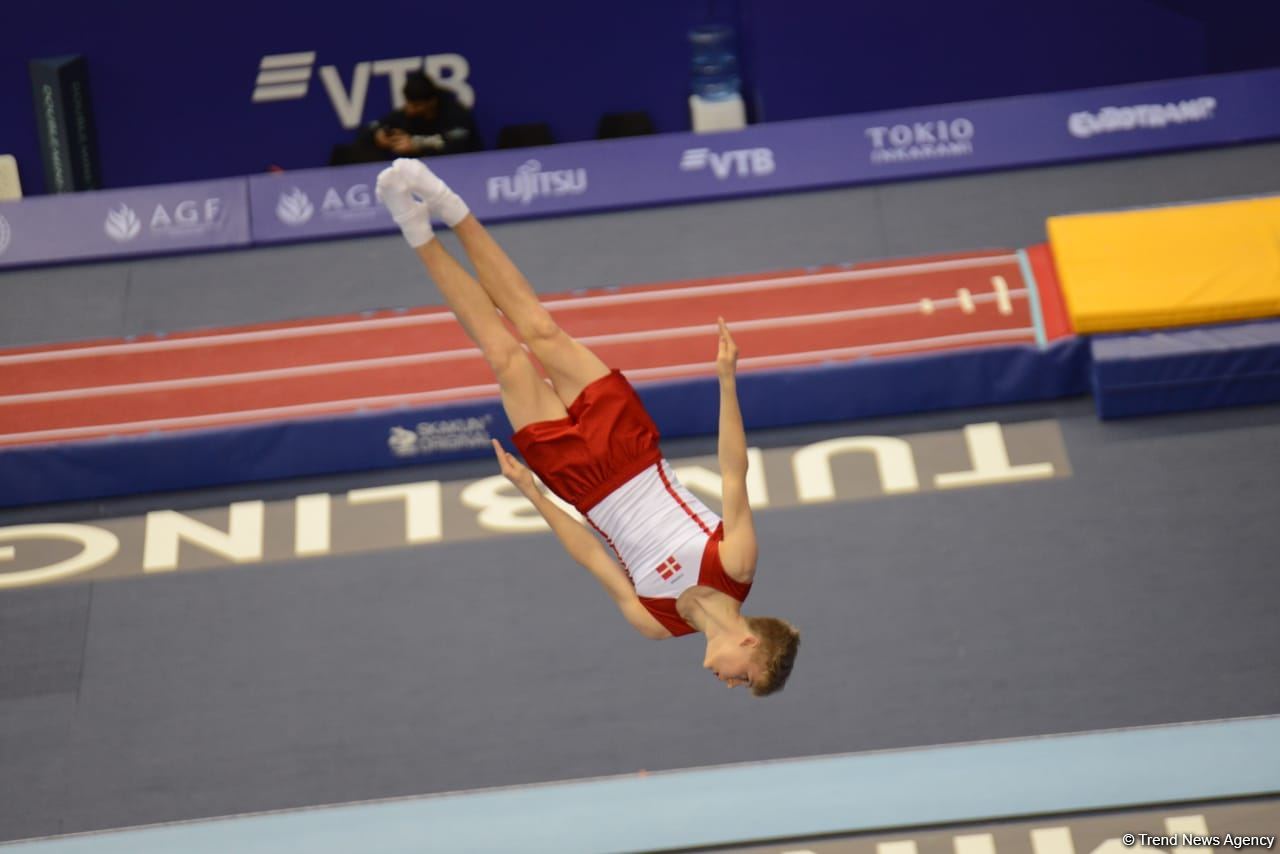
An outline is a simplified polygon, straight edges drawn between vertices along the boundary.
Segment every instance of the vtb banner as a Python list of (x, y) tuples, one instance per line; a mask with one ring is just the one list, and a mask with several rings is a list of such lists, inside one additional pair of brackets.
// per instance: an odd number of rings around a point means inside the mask
[(255, 104), (306, 99), (313, 77), (318, 78), (341, 126), (348, 130), (359, 128), (365, 118), (370, 88), (375, 78), (385, 80), (392, 106), (399, 108), (404, 105), (403, 86), (410, 75), (421, 72), (434, 80), (438, 86), (452, 93), (463, 106), (472, 109), (475, 104), (475, 91), (469, 82), (470, 66), (465, 57), (455, 53), (395, 58), (357, 62), (351, 70), (348, 82), (344, 82), (342, 69), (329, 63), (316, 69), (316, 51), (265, 55), (260, 62), (251, 101)]

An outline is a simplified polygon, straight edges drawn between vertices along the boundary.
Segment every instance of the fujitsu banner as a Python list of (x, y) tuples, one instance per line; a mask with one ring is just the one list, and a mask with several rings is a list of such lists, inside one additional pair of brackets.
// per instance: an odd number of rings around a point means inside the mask
[[(584, 143), (518, 151), (487, 152), (432, 159), (430, 166), (465, 198), (474, 213), (489, 222), (636, 204), (637, 194), (624, 180), (627, 156), (643, 157), (650, 170), (662, 161), (650, 148), (664, 146), (665, 137), (649, 137), (642, 140), (607, 143)], [(372, 164), (259, 176), (249, 178), (254, 242), (269, 243), (394, 230), (394, 223), (374, 194), (377, 173), (388, 164)], [(591, 177), (598, 176), (605, 183), (594, 187)], [(680, 188), (667, 187), (667, 196)]]
[(18, 202), (0, 204), (0, 267), (78, 260), (171, 253), (246, 246), (250, 243), (246, 180), (238, 178), (223, 180), (31, 198)]
[[(710, 147), (707, 140), (692, 134), (676, 134), (432, 158), (429, 165), (465, 199), (473, 212), (483, 220), (496, 221), (685, 201), (789, 187), (824, 178), (819, 174), (807, 175), (800, 171), (778, 175), (771, 150), (739, 150), (736, 135), (716, 138), (724, 143)], [(395, 225), (373, 194), (377, 173), (388, 164), (373, 164), (256, 176), (249, 178), (254, 242), (268, 243), (393, 230)], [(752, 132), (769, 136), (787, 132), (782, 127), (761, 127)], [(737, 182), (753, 178), (746, 186)]]

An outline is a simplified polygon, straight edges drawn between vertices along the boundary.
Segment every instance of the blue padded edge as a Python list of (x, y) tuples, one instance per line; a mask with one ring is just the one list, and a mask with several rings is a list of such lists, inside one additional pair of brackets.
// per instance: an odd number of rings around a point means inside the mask
[(901, 829), (904, 837), (937, 825), (1038, 817), (1054, 824), (1066, 823), (1062, 814), (1255, 796), (1280, 791), (1280, 718), (1264, 717), (773, 761), (333, 805), (180, 822), (0, 844), (13, 854), (277, 854), (283, 850), (316, 854), (448, 852), (452, 854), (610, 854), (614, 852), (697, 850), (710, 845), (761, 846), (755, 850), (803, 852), (801, 845), (766, 844), (764, 840)]
[(1169, 331), (1103, 336), (1091, 340), (1092, 382), (1099, 417), (1114, 418), (1280, 401), (1280, 321), (1269, 320), (1224, 326), (1200, 327)]
[[(162, 433), (7, 449), (0, 453), (0, 508), (365, 470), (484, 457), (493, 452), (486, 445), (401, 458), (392, 454), (388, 441), (392, 426), (413, 429), (418, 422), (474, 418), (486, 420), (489, 434), (509, 445), (511, 429), (497, 400), (357, 413), (213, 429)], [(866, 360), (741, 375), (738, 388), (746, 426), (751, 429), (1074, 396), (1088, 393), (1088, 348), (1084, 339), (1067, 338), (1042, 350), (1032, 346), (1001, 347), (883, 360)], [(637, 386), (641, 396), (665, 437), (712, 435), (718, 430), (717, 389), (714, 377)]]

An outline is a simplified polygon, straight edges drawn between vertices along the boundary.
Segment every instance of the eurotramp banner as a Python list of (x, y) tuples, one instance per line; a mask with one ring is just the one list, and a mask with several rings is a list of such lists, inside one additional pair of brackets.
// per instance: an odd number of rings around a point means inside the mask
[[(759, 125), (736, 132), (710, 135), (683, 133), (437, 158), (432, 166), (465, 197), (481, 218), (489, 222), (916, 178), (1254, 141), (1280, 136), (1280, 112), (1273, 108), (1274, 92), (1280, 89), (1280, 70), (1269, 70)], [(192, 252), (394, 231), (394, 224), (372, 194), (377, 165), (360, 165), (200, 182), (33, 198), (0, 205), (0, 268), (80, 260)]]

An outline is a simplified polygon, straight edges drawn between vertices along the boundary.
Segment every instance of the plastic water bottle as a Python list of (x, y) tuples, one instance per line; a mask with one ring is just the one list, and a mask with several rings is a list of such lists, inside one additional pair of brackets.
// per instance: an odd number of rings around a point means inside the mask
[(745, 126), (745, 106), (740, 90), (740, 80), (732, 26), (721, 24), (710, 24), (692, 28), (688, 33), (692, 53), (689, 102), (692, 128), (696, 132), (710, 132), (740, 129)]
[(690, 87), (692, 95), (710, 101), (730, 100), (740, 94), (740, 81), (737, 58), (734, 46), (734, 32), (731, 26), (720, 24), (709, 24), (689, 29), (688, 36), (692, 50)]

